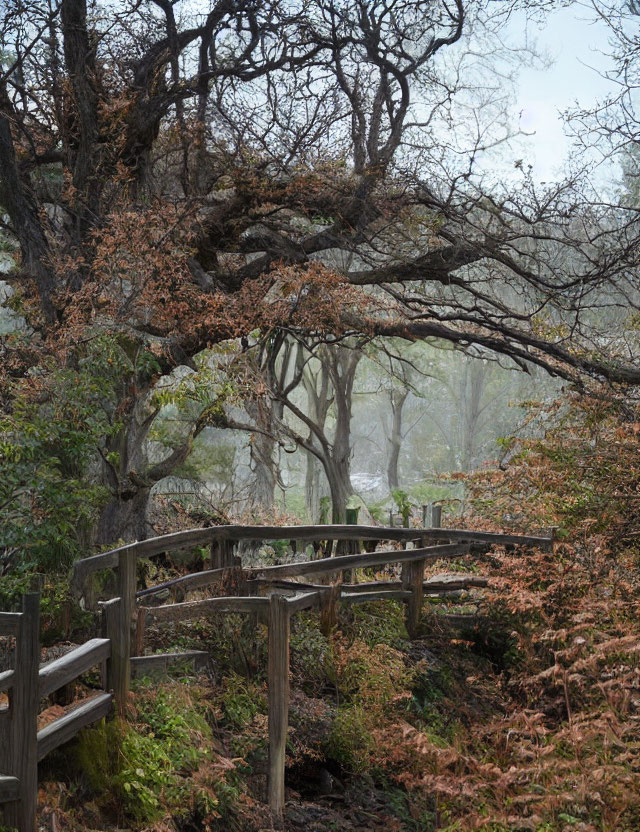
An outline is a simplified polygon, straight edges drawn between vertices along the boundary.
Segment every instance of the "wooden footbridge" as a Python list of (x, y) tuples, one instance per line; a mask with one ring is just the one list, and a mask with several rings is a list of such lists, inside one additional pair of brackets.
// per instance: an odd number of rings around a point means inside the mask
[[(313, 607), (324, 607), (331, 614), (333, 604), (395, 599), (405, 602), (407, 631), (412, 638), (417, 632), (425, 594), (487, 584), (476, 575), (456, 576), (454, 580), (425, 579), (425, 568), (428, 563), (470, 556), (496, 545), (553, 548), (553, 537), (501, 534), (442, 528), (402, 528), (344, 525), (274, 527), (260, 526), (222, 526), (184, 531), (131, 544), (75, 562), (71, 587), (88, 609), (101, 609), (102, 637), (91, 640), (53, 661), (40, 665), (38, 592), (25, 595), (21, 612), (0, 612), (0, 637), (14, 637), (16, 645), (14, 668), (0, 674), (0, 692), (9, 691), (9, 706), (0, 710), (0, 807), (4, 809), (4, 823), (23, 832), (34, 832), (37, 803), (37, 762), (76, 735), (79, 730), (109, 714), (114, 708), (125, 718), (131, 675), (143, 675), (173, 661), (197, 661), (207, 656), (200, 651), (144, 656), (145, 630), (148, 626), (228, 613), (246, 613), (268, 625), (268, 718), (269, 752), (267, 787), (269, 804), (275, 820), (282, 818), (285, 802), (285, 752), (288, 723), (289, 679), (289, 632), (291, 615)], [(138, 592), (136, 585), (137, 559), (202, 546), (209, 547), (209, 568)], [(43, 699), (70, 683), (94, 666), (101, 666), (103, 690), (75, 707), (38, 732), (37, 719)], [(258, 549), (265, 541), (288, 540), (294, 545), (311, 543), (323, 556), (279, 565), (245, 568), (233, 549), (241, 543)], [(96, 605), (92, 577), (104, 568), (117, 571), (117, 596)], [(358, 570), (393, 565), (402, 565), (400, 580), (358, 582)], [(149, 596), (168, 590), (173, 602), (159, 606), (147, 606)], [(188, 593), (210, 589), (212, 596), (201, 600), (186, 600)], [(212, 595), (221, 588), (231, 586), (234, 594)], [(377, 550), (385, 541), (401, 547)], [(321, 583), (332, 576), (338, 576), (338, 583)]]

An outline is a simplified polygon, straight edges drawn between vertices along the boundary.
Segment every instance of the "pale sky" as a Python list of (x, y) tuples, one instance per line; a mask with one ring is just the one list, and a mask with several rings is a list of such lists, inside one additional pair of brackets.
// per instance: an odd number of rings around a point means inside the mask
[(527, 165), (532, 163), (534, 178), (539, 181), (557, 178), (564, 162), (571, 151), (571, 141), (565, 136), (564, 127), (560, 113), (576, 104), (588, 108), (617, 89), (616, 85), (602, 76), (613, 67), (612, 59), (607, 56), (609, 35), (606, 25), (601, 21), (594, 22), (593, 11), (575, 4), (568, 8), (559, 10), (550, 15), (542, 28), (530, 27), (530, 31), (542, 49), (548, 52), (553, 60), (553, 65), (548, 70), (522, 69), (520, 77), (516, 119), (521, 110), (520, 125), (526, 132), (535, 131), (535, 136), (521, 140), (519, 149)]

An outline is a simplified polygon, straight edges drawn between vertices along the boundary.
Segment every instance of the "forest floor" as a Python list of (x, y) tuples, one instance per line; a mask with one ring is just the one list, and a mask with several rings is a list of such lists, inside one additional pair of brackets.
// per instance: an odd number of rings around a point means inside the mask
[[(558, 526), (555, 552), (496, 549), (475, 559), (473, 568), (490, 578), (488, 588), (456, 600), (452, 612), (482, 615), (454, 628), (437, 606), (425, 601), (421, 631), (413, 642), (407, 638), (401, 605), (390, 601), (343, 608), (333, 628), (312, 611), (294, 616), (291, 635), (291, 724), (287, 752), (287, 831), (388, 830), (463, 832), (636, 832), (640, 827), (640, 539), (635, 501), (640, 497), (639, 421), (597, 401), (569, 413), (557, 429), (523, 447), (506, 471), (488, 470), (467, 481), (473, 511), (455, 523), (505, 532)], [(173, 678), (136, 683), (125, 723), (114, 720), (88, 730), (41, 764), (40, 821), (43, 830), (256, 831), (274, 828), (265, 801), (267, 733), (266, 706), (266, 631), (237, 615), (151, 630), (149, 648), (207, 649), (212, 665), (198, 676), (180, 668)], [(43, 619), (56, 642), (56, 599), (65, 592), (51, 589)], [(71, 639), (82, 641), (96, 624), (78, 613)], [(469, 562), (434, 564), (434, 571), (469, 570)]]

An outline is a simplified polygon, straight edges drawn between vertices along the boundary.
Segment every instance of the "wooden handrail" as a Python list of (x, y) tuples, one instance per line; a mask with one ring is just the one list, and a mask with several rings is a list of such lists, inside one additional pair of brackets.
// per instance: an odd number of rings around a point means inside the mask
[(73, 649), (61, 657), (47, 663), (39, 668), (40, 698), (44, 698), (77, 678), (93, 666), (102, 662), (109, 658), (111, 654), (111, 643), (109, 639), (94, 638)]
[(412, 529), (371, 526), (339, 525), (299, 526), (250, 526), (228, 525), (187, 530), (128, 544), (118, 548), (76, 561), (73, 568), (72, 585), (76, 592), (80, 592), (84, 581), (89, 575), (99, 570), (117, 567), (120, 553), (134, 551), (136, 557), (146, 557), (177, 549), (223, 541), (238, 542), (244, 540), (308, 540), (309, 542), (328, 539), (351, 540), (391, 540), (400, 542), (421, 539), (442, 539), (483, 542), (507, 545), (526, 545), (548, 549), (553, 543), (553, 538), (545, 536), (489, 533), (463, 529), (419, 528)]
[(0, 804), (17, 800), (19, 796), (19, 782), (18, 778), (11, 776), (0, 775)]
[(17, 633), (21, 618), (22, 618), (22, 613), (0, 612), (0, 637), (6, 637), (15, 636)]
[(15, 675), (15, 671), (11, 669), (1, 672), (0, 675), (0, 692), (3, 692), (7, 690), (12, 687), (14, 681)]
[(462, 556), (469, 553), (469, 544), (455, 543), (409, 550), (399, 550), (341, 556), (253, 569), (246, 571), (259, 577), (286, 577), (336, 573), (347, 569), (383, 566), (392, 563), (402, 563), (420, 560), (435, 560)]
[(252, 613), (267, 609), (269, 603), (268, 599), (257, 597), (228, 597), (224, 596), (189, 602), (167, 605), (155, 608), (147, 608), (147, 621), (152, 622), (172, 621), (171, 622), (190, 620), (197, 617), (218, 613)]
[(48, 725), (37, 733), (37, 757), (38, 761), (42, 760), (47, 754), (70, 740), (83, 728), (107, 715), (110, 711), (112, 706), (112, 695), (108, 693), (102, 693), (83, 703)]

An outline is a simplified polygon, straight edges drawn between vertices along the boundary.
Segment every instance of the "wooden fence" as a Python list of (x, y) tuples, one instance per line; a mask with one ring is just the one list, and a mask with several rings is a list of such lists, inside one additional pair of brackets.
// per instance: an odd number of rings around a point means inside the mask
[[(21, 613), (0, 612), (0, 635), (15, 637), (15, 669), (0, 673), (0, 692), (9, 691), (9, 706), (0, 711), (0, 772), (7, 772), (0, 776), (0, 804), (4, 804), (4, 823), (23, 832), (34, 832), (37, 798), (37, 764), (49, 753), (75, 736), (79, 730), (107, 715), (112, 705), (111, 682), (113, 659), (111, 641), (107, 638), (92, 639), (57, 659), (40, 666), (39, 615), (40, 594), (35, 592), (23, 596)], [(41, 701), (56, 691), (66, 686), (95, 665), (104, 666), (105, 689), (38, 731), (37, 722)]]
[[(117, 597), (102, 603), (103, 638), (90, 641), (57, 660), (39, 668), (38, 595), (25, 595), (22, 613), (0, 613), (0, 635), (15, 635), (17, 644), (15, 669), (0, 675), (0, 691), (10, 689), (9, 710), (0, 711), (0, 804), (6, 802), (5, 822), (17, 826), (20, 832), (33, 832), (37, 794), (37, 761), (73, 736), (85, 726), (107, 714), (114, 698), (117, 711), (124, 716), (132, 673), (138, 675), (180, 659), (203, 663), (207, 657), (201, 650), (144, 657), (145, 630), (149, 625), (189, 620), (214, 614), (241, 613), (254, 615), (268, 626), (268, 718), (269, 752), (267, 785), (269, 805), (276, 819), (283, 817), (285, 798), (285, 750), (288, 725), (290, 617), (299, 611), (319, 606), (335, 616), (335, 604), (397, 599), (405, 602), (407, 631), (412, 638), (417, 632), (425, 593), (446, 593), (467, 587), (487, 584), (486, 580), (470, 574), (449, 580), (425, 580), (424, 567), (431, 562), (467, 556), (494, 544), (552, 547), (553, 537), (492, 534), (458, 529), (407, 529), (343, 525), (286, 527), (228, 526), (191, 530), (135, 543), (79, 561), (74, 566), (72, 585), (87, 607), (95, 606), (90, 577), (101, 569), (117, 569)], [(310, 542), (333, 541), (342, 543), (352, 553), (285, 564), (244, 569), (232, 549), (239, 541), (285, 540)], [(203, 544), (210, 546), (210, 568), (136, 593), (136, 559)], [(36, 723), (40, 699), (73, 680), (95, 664), (103, 664), (104, 690), (37, 733)], [(166, 588), (174, 597), (228, 581), (231, 576), (237, 594), (149, 607), (143, 599)], [(387, 566), (400, 563), (403, 571), (399, 580), (353, 582), (354, 570)], [(396, 541), (405, 548), (360, 552), (361, 541)], [(334, 575), (352, 579), (337, 585), (308, 581)]]

